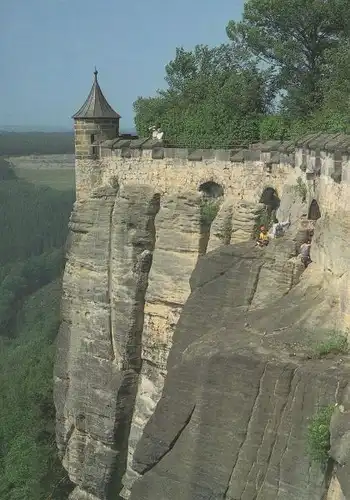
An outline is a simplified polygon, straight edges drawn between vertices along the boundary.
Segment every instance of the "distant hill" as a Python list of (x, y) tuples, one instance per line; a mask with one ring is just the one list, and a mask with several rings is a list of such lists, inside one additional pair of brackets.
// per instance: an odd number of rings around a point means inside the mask
[[(25, 132), (4, 130), (0, 128), (0, 156), (22, 156), (34, 154), (40, 155), (55, 154), (74, 154), (74, 135), (73, 130), (67, 131), (30, 131)], [(121, 129), (121, 133), (131, 133), (135, 134), (135, 129)]]
[(74, 127), (67, 127), (47, 126), (33, 125), (29, 126), (13, 125), (0, 125), (0, 133), (13, 132), (19, 133), (28, 132), (72, 132)]
[(72, 131), (68, 132), (7, 132), (0, 133), (0, 156), (21, 156), (33, 154), (74, 154), (74, 136)]
[[(11, 125), (0, 125), (0, 133), (16, 133), (37, 132), (48, 133), (52, 132), (61, 133), (65, 133), (69, 132), (73, 133), (73, 127), (44, 126), (36, 125), (27, 126), (15, 125), (9, 126)], [(136, 129), (134, 127), (121, 129), (121, 133), (136, 134)]]

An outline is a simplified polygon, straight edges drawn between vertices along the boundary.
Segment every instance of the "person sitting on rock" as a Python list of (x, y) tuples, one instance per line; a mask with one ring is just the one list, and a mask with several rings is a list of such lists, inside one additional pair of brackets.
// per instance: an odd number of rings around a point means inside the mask
[(301, 260), (306, 270), (307, 267), (311, 262), (310, 254), (311, 240), (307, 240), (307, 242), (304, 242), (301, 246), (300, 248), (300, 252)]
[(269, 238), (268, 233), (264, 225), (260, 227), (260, 232), (256, 245), (260, 247), (267, 246), (269, 242)]

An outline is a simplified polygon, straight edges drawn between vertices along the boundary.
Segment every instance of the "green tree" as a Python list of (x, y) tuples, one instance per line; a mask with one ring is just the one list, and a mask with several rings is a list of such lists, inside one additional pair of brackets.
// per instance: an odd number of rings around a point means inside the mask
[(244, 57), (244, 51), (239, 52), (232, 44), (224, 44), (213, 48), (203, 45), (197, 45), (193, 51), (186, 51), (182, 48), (177, 48), (175, 58), (165, 68), (166, 74), (165, 79), (168, 86), (165, 90), (158, 90), (157, 96), (149, 98), (138, 98), (134, 105), (136, 126), (139, 135), (148, 136), (150, 125), (160, 125), (169, 144), (181, 146), (222, 147), (241, 142), (251, 142), (259, 138), (259, 124), (260, 116), (265, 113), (269, 103), (269, 96), (266, 84), (266, 73), (260, 70), (250, 61)]
[(251, 56), (267, 64), (274, 78), (274, 88), (283, 91), (282, 107), (292, 116), (297, 117), (304, 116), (318, 109), (323, 100), (322, 83), (323, 69), (326, 52), (339, 46), (339, 41), (348, 28), (350, 7), (350, 0), (249, 0), (245, 3), (243, 17), (241, 22), (229, 21), (227, 28), (227, 34), (234, 43), (245, 48), (250, 51)]
[(288, 138), (290, 133), (290, 124), (288, 120), (284, 117), (280, 115), (271, 115), (273, 114), (264, 116), (260, 123), (260, 138), (262, 141), (269, 140), (283, 140)]

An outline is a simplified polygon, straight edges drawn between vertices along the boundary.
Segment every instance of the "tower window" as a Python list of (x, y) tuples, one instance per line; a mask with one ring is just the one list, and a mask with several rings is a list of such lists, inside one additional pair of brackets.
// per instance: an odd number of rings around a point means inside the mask
[(95, 140), (95, 134), (91, 134), (90, 136), (90, 140), (91, 144), (93, 144)]

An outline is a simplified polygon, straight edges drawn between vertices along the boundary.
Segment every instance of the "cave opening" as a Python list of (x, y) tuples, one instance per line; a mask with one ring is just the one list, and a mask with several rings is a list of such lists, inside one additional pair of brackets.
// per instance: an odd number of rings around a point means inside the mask
[(271, 212), (277, 210), (280, 204), (280, 200), (278, 196), (277, 192), (274, 188), (270, 187), (266, 187), (263, 191), (263, 192), (260, 198), (259, 202), (265, 205), (267, 209)]
[(318, 204), (316, 200), (314, 199), (313, 199), (310, 205), (308, 215), (308, 220), (316, 221), (317, 220), (321, 217), (321, 212)]
[(224, 191), (223, 187), (219, 184), (213, 181), (208, 181), (206, 182), (201, 184), (198, 189), (202, 194), (204, 197), (209, 198), (220, 198), (224, 195)]
[(201, 184), (197, 190), (201, 193), (200, 206), (200, 224), (201, 228), (200, 232), (201, 234), (199, 244), (199, 255), (203, 255), (206, 253), (209, 242), (211, 226), (219, 211), (223, 200), (224, 190), (221, 185), (213, 181), (208, 181)]

